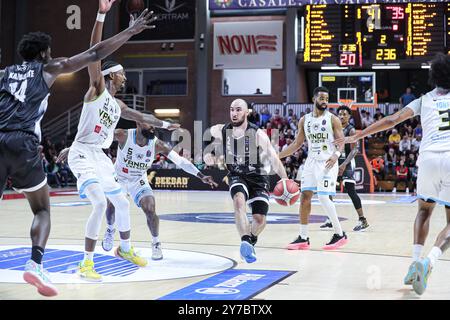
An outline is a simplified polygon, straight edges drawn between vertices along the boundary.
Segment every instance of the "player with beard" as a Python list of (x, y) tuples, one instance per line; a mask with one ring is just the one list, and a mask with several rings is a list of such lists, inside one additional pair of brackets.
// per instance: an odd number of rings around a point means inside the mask
[[(115, 164), (115, 171), (118, 177), (118, 181), (124, 191), (128, 193), (134, 201), (137, 206), (142, 209), (146, 216), (148, 227), (152, 235), (152, 260), (162, 260), (163, 258), (159, 236), (159, 218), (156, 214), (155, 207), (155, 198), (147, 178), (147, 171), (151, 166), (155, 159), (156, 154), (162, 154), (184, 171), (197, 177), (212, 187), (217, 187), (217, 185), (210, 176), (206, 176), (199, 171), (191, 162), (184, 158), (174, 151), (165, 143), (156, 137), (154, 128), (142, 123), (137, 123), (137, 128), (128, 130), (120, 129), (115, 129), (115, 139), (119, 144), (118, 152)], [(108, 202), (108, 206), (106, 211), (107, 227), (102, 244), (104, 250), (109, 252), (112, 248), (114, 243), (115, 224), (115, 209), (112, 203)]]
[[(252, 263), (256, 261), (256, 256), (254, 247), (260, 234), (266, 225), (266, 218), (269, 208), (269, 184), (268, 175), (271, 169), (283, 179), (288, 179), (286, 172), (273, 147), (266, 133), (253, 124), (247, 121), (249, 111), (246, 101), (237, 98), (230, 104), (230, 114), (231, 122), (226, 124), (217, 124), (211, 128), (211, 134), (215, 139), (214, 143), (221, 143), (226, 165), (229, 172), (228, 176), (230, 191), (234, 206), (236, 226), (241, 240), (240, 253), (247, 263)], [(205, 153), (205, 163), (210, 166), (215, 164), (213, 157), (210, 153)], [(252, 223), (249, 222), (246, 211), (246, 204), (250, 206), (253, 218)]]
[(319, 201), (331, 221), (334, 228), (334, 233), (329, 243), (322, 248), (328, 250), (336, 249), (346, 244), (348, 240), (346, 235), (342, 229), (337, 215), (335, 205), (329, 196), (334, 196), (336, 193), (336, 184), (338, 173), (338, 160), (341, 154), (343, 148), (343, 144), (337, 149), (333, 142), (337, 138), (344, 138), (343, 131), (339, 118), (332, 114), (327, 109), (328, 105), (329, 93), (328, 89), (324, 87), (317, 87), (314, 91), (313, 96), (314, 110), (300, 119), (298, 126), (298, 132), (295, 141), (279, 154), (280, 159), (284, 158), (292, 154), (300, 148), (306, 137), (308, 144), (308, 155), (302, 175), (301, 180), (301, 185), (300, 226), (300, 236), (286, 247), (290, 250), (308, 250), (310, 247), (310, 242), (308, 236), (308, 222), (311, 210), (311, 200), (314, 192), (318, 194)]

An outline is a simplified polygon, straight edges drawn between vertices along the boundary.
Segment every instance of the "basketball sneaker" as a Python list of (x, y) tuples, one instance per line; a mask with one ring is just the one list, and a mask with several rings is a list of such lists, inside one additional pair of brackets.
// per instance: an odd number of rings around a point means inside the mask
[(96, 282), (100, 282), (102, 281), (102, 277), (99, 273), (98, 274), (94, 268), (94, 262), (91, 260), (85, 260), (81, 262), (80, 262), (78, 270), (81, 278), (87, 281)]
[(412, 284), (414, 290), (417, 294), (422, 295), (425, 291), (427, 286), (427, 282), (432, 270), (431, 262), (429, 258), (425, 258), (415, 262), (415, 273)]
[(120, 245), (115, 251), (115, 255), (132, 263), (140, 267), (144, 267), (147, 266), (148, 262), (146, 258), (140, 257), (136, 252), (135, 254), (134, 249), (132, 246), (128, 252), (125, 252), (121, 250)]
[(152, 260), (162, 260), (163, 258), (163, 256), (161, 248), (161, 243), (159, 242), (152, 244), (152, 257), (151, 255)]
[(324, 224), (323, 223), (320, 227), (321, 230), (325, 230), (332, 229), (333, 227), (331, 222), (327, 217), (327, 219)]
[(369, 225), (366, 219), (361, 219), (357, 222), (359, 223), (353, 228), (353, 231), (357, 232), (364, 231), (369, 228)]
[(348, 241), (348, 240), (346, 235), (344, 231), (342, 236), (341, 236), (338, 234), (333, 234), (332, 238), (329, 243), (328, 243), (322, 248), (325, 250), (334, 250), (339, 248), (346, 244)]
[(404, 284), (407, 285), (412, 285), (416, 271), (415, 264), (416, 261), (414, 261), (410, 266), (408, 270), (408, 272), (404, 279)]
[(23, 275), (23, 279), (28, 283), (36, 287), (41, 295), (49, 297), (56, 296), (58, 292), (55, 286), (51, 283), (49, 275), (47, 271), (43, 268), (42, 264), (39, 264), (32, 260), (28, 260), (25, 266), (25, 271)]
[(241, 257), (248, 263), (252, 263), (256, 261), (257, 260), (255, 251), (254, 246), (250, 243), (246, 241), (242, 241), (241, 243), (240, 250)]
[(104, 250), (108, 252), (112, 249), (114, 245), (114, 241), (115, 229), (110, 230), (112, 229), (107, 228), (105, 232), (104, 237), (102, 241), (102, 246)]
[(299, 234), (298, 238), (297, 238), (286, 247), (286, 249), (291, 250), (309, 250), (310, 246), (310, 243), (309, 238), (305, 239), (303, 239)]

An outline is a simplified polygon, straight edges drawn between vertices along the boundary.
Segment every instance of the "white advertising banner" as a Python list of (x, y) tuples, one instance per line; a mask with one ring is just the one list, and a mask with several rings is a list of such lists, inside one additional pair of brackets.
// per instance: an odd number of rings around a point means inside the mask
[(274, 69), (283, 69), (283, 21), (252, 21), (250, 22), (220, 22), (214, 23), (214, 69), (253, 69), (257, 68)]

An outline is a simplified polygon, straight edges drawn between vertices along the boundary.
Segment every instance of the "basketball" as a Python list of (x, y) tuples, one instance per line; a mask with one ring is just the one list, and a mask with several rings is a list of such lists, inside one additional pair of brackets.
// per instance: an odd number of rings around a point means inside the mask
[(284, 206), (290, 206), (296, 203), (300, 196), (299, 187), (295, 181), (291, 180), (280, 180), (275, 187), (273, 191), (274, 196), (277, 203)]
[(127, 10), (129, 14), (140, 14), (144, 9), (144, 1), (142, 0), (128, 0), (127, 5)]

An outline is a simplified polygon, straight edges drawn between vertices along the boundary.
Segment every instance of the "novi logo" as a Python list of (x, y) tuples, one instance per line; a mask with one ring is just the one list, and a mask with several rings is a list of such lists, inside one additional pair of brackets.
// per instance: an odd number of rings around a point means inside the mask
[(277, 51), (277, 35), (234, 35), (230, 36), (226, 35), (227, 36), (217, 36), (217, 40), (220, 52), (221, 55), (232, 54), (257, 54), (261, 51), (268, 51), (273, 52)]
[(225, 288), (203, 288), (195, 290), (195, 292), (202, 294), (216, 295), (216, 294), (220, 295), (235, 294), (240, 292), (241, 291), (237, 289)]

